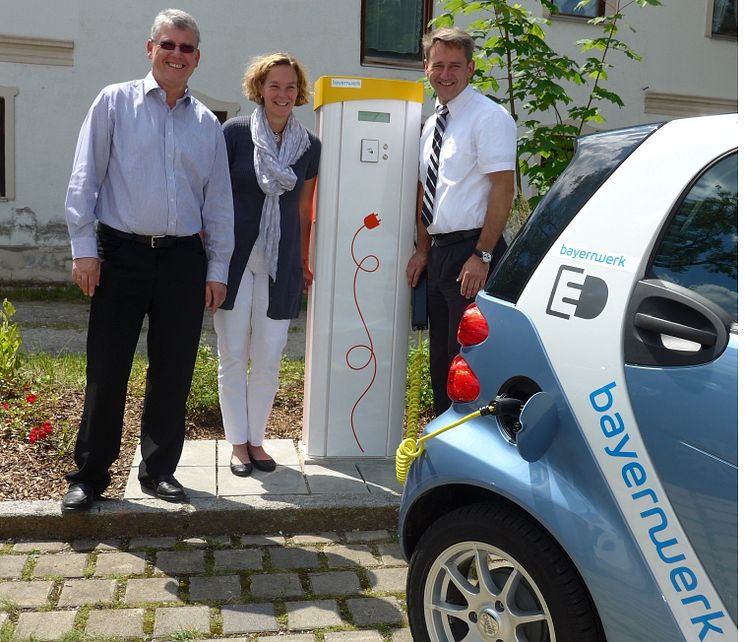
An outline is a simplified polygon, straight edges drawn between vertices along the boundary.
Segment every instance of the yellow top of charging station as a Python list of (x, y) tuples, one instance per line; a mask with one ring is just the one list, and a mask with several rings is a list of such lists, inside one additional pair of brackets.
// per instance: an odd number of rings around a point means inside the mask
[(321, 76), (314, 85), (314, 111), (325, 104), (347, 101), (360, 100), (401, 100), (424, 103), (424, 87), (422, 83), (410, 81), (375, 78), (342, 76)]

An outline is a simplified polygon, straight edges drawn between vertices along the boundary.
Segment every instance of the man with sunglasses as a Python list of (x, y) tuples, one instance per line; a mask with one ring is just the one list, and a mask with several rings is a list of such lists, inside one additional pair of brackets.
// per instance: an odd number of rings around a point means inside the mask
[(214, 115), (191, 95), (186, 84), (199, 63), (199, 30), (193, 17), (183, 11), (169, 9), (156, 16), (146, 48), (152, 67), (146, 78), (105, 87), (91, 106), (80, 131), (66, 202), (66, 214), (73, 255), (72, 278), (84, 293), (92, 297), (88, 332), (86, 397), (75, 450), (76, 471), (65, 476), (70, 486), (61, 506), (65, 511), (87, 510), (111, 483), (109, 468), (119, 454), (128, 378), (145, 314), (148, 318), (148, 370), (141, 426), (141, 462), (138, 475), (143, 492), (168, 501), (183, 501), (187, 496), (174, 475), (184, 443), (185, 404), (191, 383), (205, 306), (214, 313), (225, 297), (228, 267), (233, 247), (233, 211), (227, 155), (221, 127)]

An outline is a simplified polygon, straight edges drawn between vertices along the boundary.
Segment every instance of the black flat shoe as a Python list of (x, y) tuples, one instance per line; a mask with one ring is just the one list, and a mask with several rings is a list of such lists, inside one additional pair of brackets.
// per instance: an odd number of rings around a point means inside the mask
[(169, 502), (181, 502), (186, 500), (187, 496), (182, 485), (172, 476), (159, 479), (159, 480), (148, 478), (140, 481), (141, 488), (143, 492)]
[(245, 464), (241, 463), (235, 464), (231, 462), (230, 465), (230, 469), (233, 474), (240, 477), (249, 477), (252, 472), (252, 464), (250, 463)]
[(250, 455), (251, 462), (256, 469), (262, 472), (271, 472), (275, 471), (276, 467), (276, 462), (272, 458), (266, 459), (256, 459)]
[(75, 483), (70, 486), (62, 501), (62, 511), (85, 511), (91, 508), (94, 497), (96, 494), (90, 485), (83, 483)]

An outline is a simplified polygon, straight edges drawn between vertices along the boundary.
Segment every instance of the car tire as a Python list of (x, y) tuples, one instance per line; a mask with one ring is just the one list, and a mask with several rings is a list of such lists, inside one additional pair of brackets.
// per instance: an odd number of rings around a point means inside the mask
[(530, 517), (515, 507), (481, 503), (457, 509), (440, 518), (427, 529), (414, 550), (407, 579), (407, 603), (411, 631), (415, 642), (455, 642), (463, 639), (496, 642), (603, 642), (605, 637), (588, 592), (572, 563), (551, 537)]

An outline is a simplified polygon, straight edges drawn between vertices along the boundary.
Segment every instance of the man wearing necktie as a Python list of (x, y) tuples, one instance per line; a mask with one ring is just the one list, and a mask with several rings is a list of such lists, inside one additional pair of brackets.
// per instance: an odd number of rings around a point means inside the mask
[(506, 248), (502, 235), (513, 202), (516, 153), (516, 128), (514, 120), (504, 108), (474, 90), (469, 83), (476, 67), (472, 58), (474, 43), (470, 35), (459, 28), (444, 28), (425, 35), (423, 42), (425, 73), (437, 96), (436, 111), (425, 123), (420, 140), (420, 163), (417, 208), (417, 247), (407, 266), (407, 278), (411, 287), (416, 286), (423, 272), (427, 272), (428, 311), (430, 346), (430, 367), (436, 415), (443, 412), (451, 405), (446, 390), (447, 376), (451, 361), (460, 349), (456, 336), (459, 322), (466, 308), (484, 286), (490, 271)]

